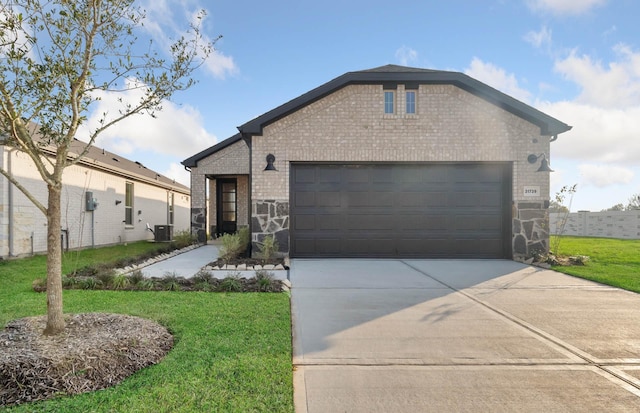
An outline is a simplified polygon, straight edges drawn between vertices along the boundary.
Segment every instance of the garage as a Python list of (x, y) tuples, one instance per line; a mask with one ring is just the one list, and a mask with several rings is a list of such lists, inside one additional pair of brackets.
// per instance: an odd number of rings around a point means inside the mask
[(398, 163), (352, 164), (292, 163), (290, 171), (290, 200), (291, 256), (301, 258), (310, 257), (429, 258), (511, 258), (511, 162), (498, 163), (426, 163), (414, 164)]

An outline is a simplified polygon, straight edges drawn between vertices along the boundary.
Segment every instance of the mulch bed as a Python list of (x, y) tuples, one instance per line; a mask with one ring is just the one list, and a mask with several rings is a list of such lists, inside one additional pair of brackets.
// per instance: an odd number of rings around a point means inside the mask
[(152, 321), (126, 315), (99, 313), (65, 315), (66, 327), (63, 333), (53, 336), (46, 336), (42, 334), (46, 324), (46, 316), (22, 318), (11, 322), (0, 333), (0, 407), (46, 399), (61, 395), (72, 395), (106, 388), (117, 384), (135, 372), (147, 366), (158, 363), (173, 346), (173, 337), (166, 328)]
[(213, 267), (216, 266), (221, 267), (225, 265), (233, 265), (237, 266), (242, 264), (246, 264), (248, 266), (263, 265), (283, 265), (286, 269), (284, 258), (274, 258), (266, 260), (265, 259), (245, 257), (239, 257), (239, 258), (223, 260), (224, 259), (218, 259), (215, 261), (208, 264), (208, 265)]

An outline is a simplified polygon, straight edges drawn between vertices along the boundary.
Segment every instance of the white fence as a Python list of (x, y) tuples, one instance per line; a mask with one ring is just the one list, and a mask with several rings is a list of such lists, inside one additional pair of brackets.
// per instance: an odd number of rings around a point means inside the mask
[(618, 211), (592, 212), (584, 211), (566, 214), (564, 213), (549, 213), (550, 232), (553, 234), (558, 234), (562, 231), (561, 226), (563, 218), (567, 215), (567, 219), (563, 234), (564, 235), (625, 239), (640, 239), (640, 210), (633, 210), (631, 211)]

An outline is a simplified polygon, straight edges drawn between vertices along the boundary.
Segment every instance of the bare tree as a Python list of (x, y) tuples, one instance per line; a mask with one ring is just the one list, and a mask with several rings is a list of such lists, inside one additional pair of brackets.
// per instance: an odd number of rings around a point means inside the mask
[[(200, 30), (204, 11), (200, 12), (184, 35), (172, 44), (166, 58), (152, 43), (144, 45), (142, 53), (137, 35), (145, 20), (145, 13), (130, 0), (0, 0), (0, 143), (20, 150), (30, 157), (49, 190), (46, 206), (6, 171), (0, 168), (0, 173), (28, 197), (47, 218), (47, 324), (44, 333), (54, 335), (64, 330), (61, 271), (61, 201), (62, 175), (65, 168), (79, 162), (101, 132), (134, 114), (146, 113), (152, 115), (161, 108), (163, 100), (168, 99), (177, 91), (186, 89), (194, 84), (193, 73), (212, 52), (215, 41), (207, 42)], [(121, 106), (116, 113), (103, 113), (98, 127), (82, 138), (88, 143), (79, 151), (69, 151), (80, 125), (86, 120), (101, 91), (124, 93), (133, 89), (140, 89), (142, 97), (133, 103), (120, 99)]]
[(632, 195), (629, 199), (628, 204), (626, 208), (628, 210), (640, 210), (640, 193)]

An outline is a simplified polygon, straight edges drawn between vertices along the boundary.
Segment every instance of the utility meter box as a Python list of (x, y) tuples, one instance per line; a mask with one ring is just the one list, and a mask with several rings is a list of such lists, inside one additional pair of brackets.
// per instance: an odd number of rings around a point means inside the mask
[(85, 206), (85, 211), (93, 211), (97, 209), (98, 204), (97, 200), (93, 197), (93, 192), (89, 191), (88, 191), (86, 192), (85, 193), (85, 201), (86, 199)]

